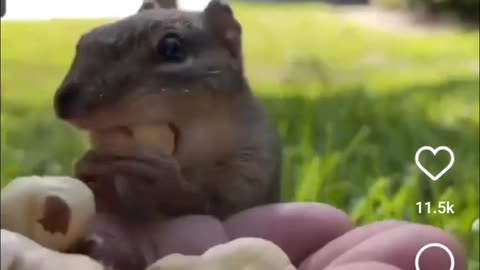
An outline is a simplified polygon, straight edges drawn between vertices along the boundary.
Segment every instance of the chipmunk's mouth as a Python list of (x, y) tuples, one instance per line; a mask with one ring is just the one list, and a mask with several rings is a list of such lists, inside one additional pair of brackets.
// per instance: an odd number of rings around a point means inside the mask
[(99, 150), (100, 152), (123, 156), (130, 156), (135, 159), (134, 152), (143, 149), (157, 151), (159, 150), (166, 154), (175, 156), (180, 148), (180, 126), (176, 123), (166, 117), (153, 119), (144, 117), (140, 117), (134, 113), (116, 114), (112, 113), (112, 109), (100, 109), (90, 113), (66, 120), (73, 126), (88, 133), (92, 150)]

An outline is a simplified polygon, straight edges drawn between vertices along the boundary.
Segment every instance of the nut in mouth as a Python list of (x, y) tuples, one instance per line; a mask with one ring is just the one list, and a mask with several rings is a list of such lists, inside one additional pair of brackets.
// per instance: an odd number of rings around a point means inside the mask
[(125, 155), (126, 153), (139, 148), (159, 150), (169, 155), (174, 155), (178, 146), (178, 139), (179, 133), (177, 128), (171, 123), (164, 124), (144, 124), (124, 126), (118, 126), (100, 129), (95, 129), (89, 130), (90, 139), (93, 150), (97, 150), (103, 152), (107, 152), (112, 154)]

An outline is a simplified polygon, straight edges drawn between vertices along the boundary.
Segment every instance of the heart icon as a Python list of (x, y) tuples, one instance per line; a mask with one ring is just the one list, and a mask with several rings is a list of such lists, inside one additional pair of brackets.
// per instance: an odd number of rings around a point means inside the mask
[[(449, 148), (445, 146), (441, 146), (434, 149), (432, 147), (428, 146), (423, 146), (416, 152), (415, 159), (416, 164), (419, 169), (431, 179), (434, 181), (436, 181), (442, 176), (453, 166), (455, 159), (453, 151)], [(439, 151), (445, 151), (449, 153), (450, 157), (450, 161), (449, 163), (441, 172), (434, 176), (421, 164), (419, 160), (420, 154), (425, 151), (429, 151), (429, 152), (433, 153), (434, 157)]]

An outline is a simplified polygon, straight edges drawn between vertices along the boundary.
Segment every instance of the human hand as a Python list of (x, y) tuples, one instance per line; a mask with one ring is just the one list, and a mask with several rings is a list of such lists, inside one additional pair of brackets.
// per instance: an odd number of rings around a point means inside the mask
[[(321, 269), (338, 270), (415, 270), (415, 256), (422, 247), (430, 243), (439, 243), (448, 247), (453, 253), (455, 260), (455, 270), (467, 270), (466, 258), (460, 244), (453, 238), (441, 230), (430, 226), (398, 221), (385, 221), (359, 227), (354, 227), (346, 214), (328, 205), (313, 203), (285, 203), (258, 207), (237, 214), (223, 222), (209, 216), (185, 216), (160, 223), (145, 231), (152, 236), (151, 240), (156, 243), (155, 256), (151, 257), (152, 261), (172, 253), (180, 253), (188, 255), (199, 255), (212, 246), (242, 237), (258, 237), (272, 241), (283, 249), (299, 270), (317, 270)], [(448, 253), (440, 249), (432, 248), (424, 252), (420, 260), (420, 270), (449, 270), (450, 264)]]

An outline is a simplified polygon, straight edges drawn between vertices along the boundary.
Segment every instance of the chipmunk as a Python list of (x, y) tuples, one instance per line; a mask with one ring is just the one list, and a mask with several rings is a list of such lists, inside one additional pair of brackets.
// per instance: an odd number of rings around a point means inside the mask
[[(280, 139), (261, 105), (252, 92), (244, 71), (241, 38), (241, 27), (228, 4), (214, 0), (201, 12), (189, 12), (176, 9), (173, 1), (146, 0), (136, 14), (112, 23), (100, 26), (83, 35), (78, 41), (74, 58), (70, 68), (54, 97), (55, 112), (59, 118), (88, 133), (94, 138), (104, 135), (97, 147), (91, 149), (75, 164), (75, 176), (92, 185), (100, 208), (106, 211), (111, 207), (131, 208), (130, 214), (145, 211), (159, 211), (169, 215), (194, 214), (208, 214), (223, 219), (250, 207), (279, 201), (279, 185), (282, 159)], [(136, 128), (144, 125), (168, 127), (171, 132), (171, 154), (164, 149), (125, 143), (115, 144), (116, 138), (124, 137), (126, 142), (136, 134)]]

